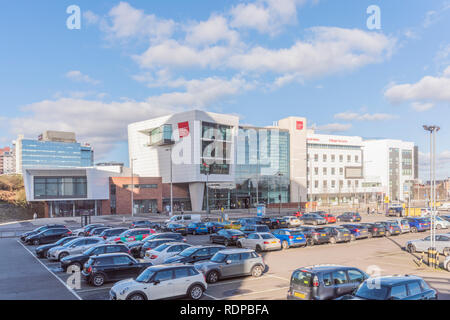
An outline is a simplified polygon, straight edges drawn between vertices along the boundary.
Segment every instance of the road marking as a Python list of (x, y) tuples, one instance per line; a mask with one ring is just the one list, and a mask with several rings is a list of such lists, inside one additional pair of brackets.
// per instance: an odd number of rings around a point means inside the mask
[(95, 291), (104, 290), (109, 290), (113, 287), (112, 286), (110, 287), (95, 288), (89, 289), (79, 289), (75, 291), (78, 293), (83, 293)]
[[(221, 286), (235, 283), (242, 283), (246, 281), (252, 281), (261, 280), (270, 277), (274, 278), (276, 276), (269, 275), (265, 275), (260, 277), (254, 278), (249, 278), (238, 280), (219, 282), (212, 284), (208, 284), (208, 287), (212, 287), (216, 286), (221, 285)], [(285, 280), (284, 278), (283, 280)]]
[(288, 279), (281, 277), (270, 274), (266, 275), (266, 277), (269, 277), (278, 279), (283, 280), (289, 282), (290, 282), (290, 279)]
[(204, 293), (202, 294), (214, 300), (222, 300), (219, 298), (217, 298), (211, 295)]
[(83, 300), (76, 292), (65, 283), (42, 262), (27, 248), (18, 240), (17, 241), (26, 251), (30, 253), (31, 257), (32, 256), (50, 273), (61, 283), (79, 300)]

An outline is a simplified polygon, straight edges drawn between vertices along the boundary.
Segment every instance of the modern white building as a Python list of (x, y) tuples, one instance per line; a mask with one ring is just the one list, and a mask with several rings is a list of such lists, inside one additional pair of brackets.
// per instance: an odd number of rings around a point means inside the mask
[(411, 192), (415, 180), (418, 179), (418, 149), (413, 142), (407, 142), (399, 140), (383, 139), (377, 140), (365, 140), (363, 143), (365, 161), (364, 162), (364, 174), (368, 177), (379, 177), (385, 195), (388, 196), (390, 201), (406, 201)]

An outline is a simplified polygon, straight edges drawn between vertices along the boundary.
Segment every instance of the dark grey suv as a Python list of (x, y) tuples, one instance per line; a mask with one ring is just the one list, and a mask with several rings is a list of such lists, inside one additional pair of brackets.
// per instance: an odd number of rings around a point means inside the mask
[(296, 269), (291, 276), (290, 285), (287, 297), (288, 300), (327, 300), (332, 299), (352, 293), (362, 282), (369, 278), (367, 274), (357, 268), (337, 265), (318, 265)]

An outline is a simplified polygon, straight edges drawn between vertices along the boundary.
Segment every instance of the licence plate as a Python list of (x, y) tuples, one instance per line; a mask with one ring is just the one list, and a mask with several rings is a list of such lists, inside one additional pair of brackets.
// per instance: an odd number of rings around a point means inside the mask
[(275, 244), (277, 243), (277, 241), (273, 241), (270, 243)]
[(301, 240), (303, 238), (301, 237), (297, 237), (296, 240)]
[(305, 294), (297, 292), (294, 292), (294, 296), (301, 298), (301, 299), (305, 299)]
[(344, 236), (348, 236), (350, 234), (344, 234)]
[(384, 232), (380, 232), (379, 234), (384, 234)]
[(321, 236), (326, 236), (326, 234), (321, 234)]

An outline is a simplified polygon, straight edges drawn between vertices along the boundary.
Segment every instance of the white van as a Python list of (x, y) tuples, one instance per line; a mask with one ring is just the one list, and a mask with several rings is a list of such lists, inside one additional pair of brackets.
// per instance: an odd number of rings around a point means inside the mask
[(187, 224), (195, 222), (201, 222), (201, 215), (199, 214), (185, 214), (181, 215), (177, 215), (173, 216), (169, 219), (165, 221), (166, 225), (168, 223), (178, 223), (187, 225)]

